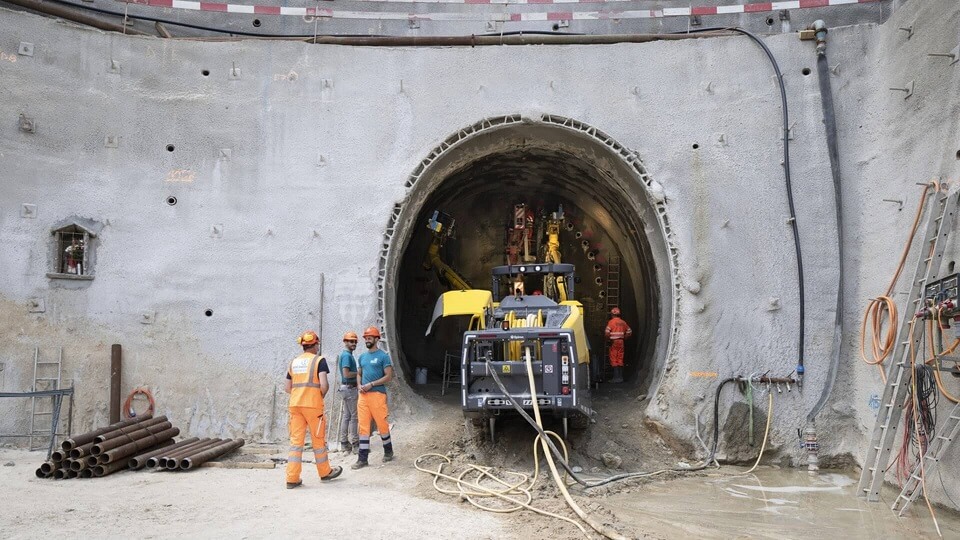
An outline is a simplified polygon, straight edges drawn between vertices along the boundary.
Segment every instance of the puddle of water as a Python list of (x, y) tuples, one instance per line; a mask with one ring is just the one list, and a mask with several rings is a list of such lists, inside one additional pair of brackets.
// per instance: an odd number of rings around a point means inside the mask
[(831, 491), (842, 492), (842, 488), (838, 486), (827, 487), (809, 486), (789, 486), (773, 487), (758, 485), (752, 486), (735, 484), (735, 487), (750, 490), (772, 493), (797, 493), (820, 492), (827, 492)]
[[(936, 538), (936, 531), (924, 505), (914, 504), (901, 519), (888, 508), (899, 492), (892, 487), (883, 490), (881, 502), (869, 503), (855, 496), (857, 478), (854, 473), (829, 473), (812, 477), (804, 471), (764, 468), (751, 475), (739, 475), (736, 468), (725, 468), (706, 477), (690, 477), (648, 484), (625, 493), (608, 496), (603, 503), (627, 526), (636, 533), (644, 532), (668, 538), (695, 536), (699, 538), (806, 538), (816, 535), (843, 536), (844, 540), (881, 538), (888, 539)], [(937, 515), (944, 538), (960, 538), (960, 515), (940, 509)]]

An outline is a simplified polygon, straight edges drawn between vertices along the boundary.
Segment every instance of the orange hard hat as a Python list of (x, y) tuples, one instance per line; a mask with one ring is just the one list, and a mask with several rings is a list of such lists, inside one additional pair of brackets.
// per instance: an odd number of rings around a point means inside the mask
[(620, 316), (621, 314), (621, 310), (617, 307), (615, 307), (611, 309), (611, 315), (616, 316)]
[(358, 339), (358, 335), (354, 332), (350, 331), (345, 333), (343, 337), (343, 341), (357, 341)]
[(370, 337), (374, 337), (379, 338), (381, 337), (380, 331), (375, 326), (371, 326), (366, 329), (363, 334), (364, 338)]
[(307, 331), (300, 335), (298, 339), (298, 344), (303, 345), (311, 346), (317, 344), (319, 341), (318, 335), (313, 331)]

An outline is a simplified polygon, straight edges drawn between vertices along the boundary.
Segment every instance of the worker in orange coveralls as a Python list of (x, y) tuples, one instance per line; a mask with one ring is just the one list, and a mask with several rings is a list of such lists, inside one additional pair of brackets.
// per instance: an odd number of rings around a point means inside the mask
[(329, 369), (326, 361), (319, 353), (319, 338), (314, 331), (306, 331), (297, 339), (304, 352), (289, 362), (287, 373), (285, 391), (290, 394), (289, 405), (289, 421), (290, 443), (286, 473), (286, 488), (291, 489), (301, 486), (302, 455), (304, 448), (306, 429), (310, 428), (310, 436), (314, 451), (314, 459), (321, 481), (333, 480), (343, 472), (341, 467), (330, 468), (326, 439), (326, 421), (324, 413), (324, 398), (329, 388), (327, 376)]
[(628, 324), (620, 317), (621, 311), (617, 306), (611, 309), (611, 319), (607, 324), (605, 330), (605, 337), (610, 341), (609, 356), (610, 363), (613, 368), (613, 373), (612, 383), (623, 383), (624, 347), (624, 340), (632, 336), (632, 330)]

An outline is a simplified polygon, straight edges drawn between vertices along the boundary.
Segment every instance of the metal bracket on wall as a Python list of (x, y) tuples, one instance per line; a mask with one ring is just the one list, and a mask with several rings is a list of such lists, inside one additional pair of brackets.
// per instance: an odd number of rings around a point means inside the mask
[(960, 59), (960, 43), (949, 53), (928, 53), (928, 57), (946, 57), (951, 58), (950, 65), (956, 64)]
[(20, 42), (18, 49), (18, 54), (23, 56), (32, 57), (34, 54), (34, 44), (27, 42)]
[(915, 86), (915, 81), (911, 80), (906, 87), (901, 88), (897, 87), (892, 87), (888, 90), (895, 91), (900, 91), (905, 92), (904, 100), (912, 96)]

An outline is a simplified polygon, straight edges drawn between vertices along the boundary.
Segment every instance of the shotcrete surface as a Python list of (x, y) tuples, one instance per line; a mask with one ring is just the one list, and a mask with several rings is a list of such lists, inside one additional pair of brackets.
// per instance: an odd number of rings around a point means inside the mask
[[(640, 156), (664, 198), (677, 248), (680, 307), (673, 319), (678, 331), (661, 385), (637, 410), (687, 444), (696, 445), (696, 425), (709, 417), (717, 378), (760, 373), (787, 375), (796, 367), (796, 324), (799, 302), (783, 185), (780, 102), (768, 63), (756, 45), (740, 37), (595, 47), (357, 48), (278, 42), (203, 43), (108, 34), (5, 9), (0, 17), (0, 127), (0, 276), (0, 387), (15, 391), (31, 387), (34, 346), (48, 360), (64, 347), (64, 376), (77, 386), (75, 432), (105, 423), (110, 344), (124, 344), (124, 392), (142, 384), (152, 387), (160, 409), (191, 435), (247, 437), (276, 442), (284, 437), (285, 406), (277, 390), (296, 335), (308, 326), (322, 329), (324, 353), (335, 354), (341, 333), (377, 323), (378, 267), (388, 215), (409, 193), (404, 184), (429, 151), (460, 129), (488, 117), (516, 113), (533, 122), (544, 113), (574, 118), (602, 130)], [(921, 190), (914, 183), (960, 177), (956, 135), (960, 121), (960, 70), (932, 54), (956, 48), (960, 10), (953, 0), (908, 2), (884, 24), (831, 29), (829, 50), (837, 106), (847, 229), (845, 337), (838, 386), (818, 421), (823, 456), (861, 456), (875, 418), (880, 375), (858, 360), (860, 318), (866, 299), (884, 292)], [(770, 437), (784, 465), (803, 460), (796, 433), (824, 386), (831, 350), (837, 270), (833, 198), (816, 77), (802, 72), (816, 63), (812, 45), (788, 34), (764, 39), (780, 61), (791, 109), (791, 161), (806, 270), (807, 376), (803, 390), (780, 394)], [(98, 239), (94, 281), (50, 280), (51, 225), (71, 216), (93, 219), (105, 226)], [(395, 382), (397, 418), (432, 418), (438, 409)], [(24, 432), (28, 426), (29, 403), (0, 402), (0, 432)], [(731, 424), (732, 404), (743, 399), (731, 391), (721, 399), (722, 423)], [(951, 504), (940, 485), (929, 486), (934, 501)], [(35, 133), (18, 129), (20, 115), (35, 120)], [(957, 486), (956, 468), (943, 468), (946, 486)], [(14, 55), (20, 42), (34, 44), (33, 56)], [(956, 236), (944, 257), (957, 260)], [(893, 90), (914, 83), (914, 94)]]

